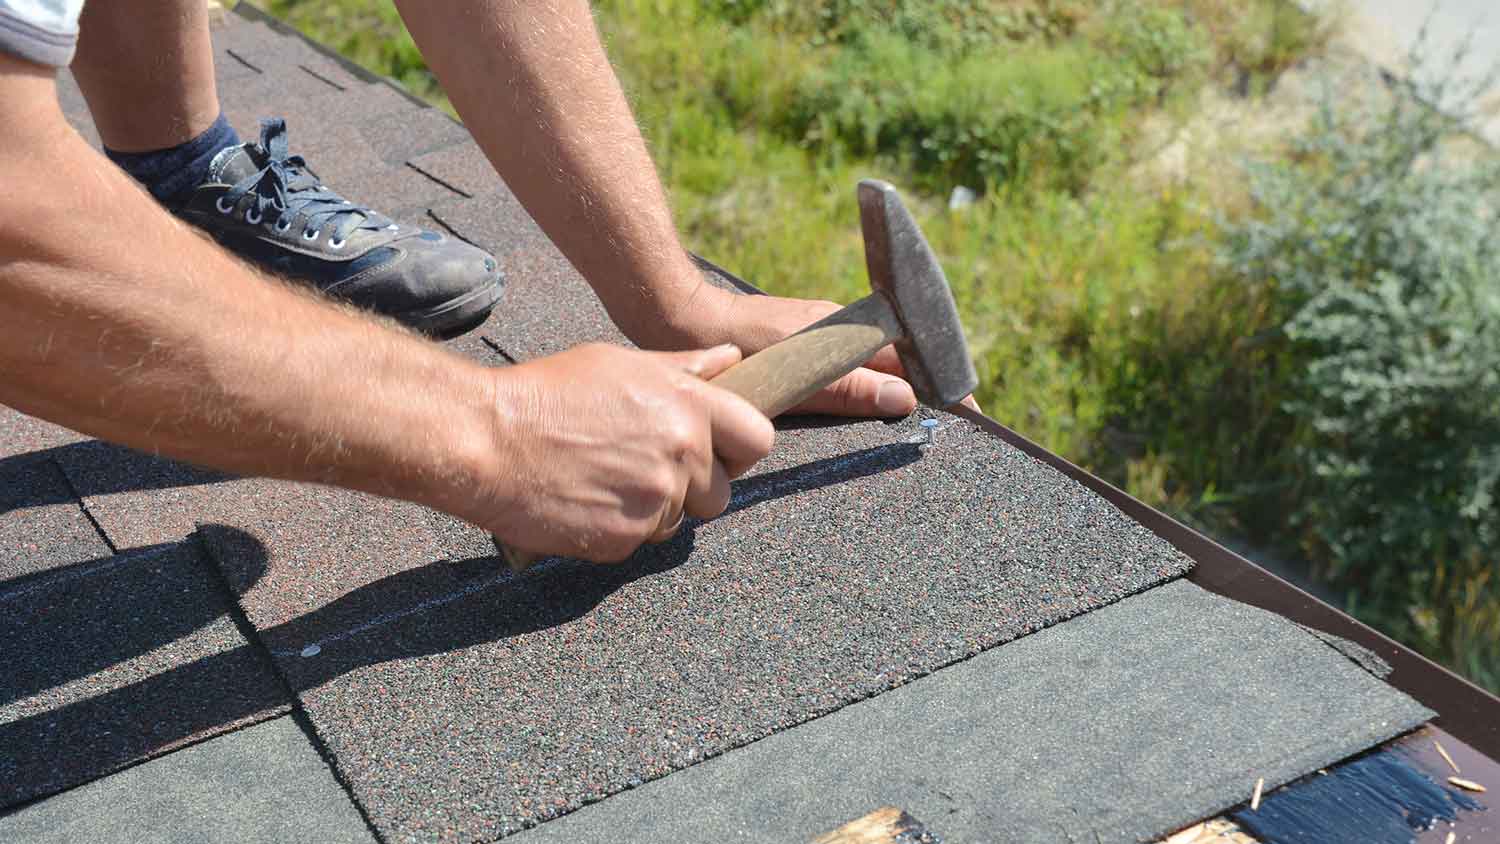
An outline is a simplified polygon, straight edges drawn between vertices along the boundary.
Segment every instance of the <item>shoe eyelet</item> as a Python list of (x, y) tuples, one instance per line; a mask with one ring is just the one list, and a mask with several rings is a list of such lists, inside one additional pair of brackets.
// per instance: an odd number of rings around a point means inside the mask
[(221, 196), (216, 200), (215, 205), (216, 208), (221, 214), (228, 215), (232, 213), (234, 205), (232, 204), (226, 206), (224, 203), (225, 197)]
[(393, 223), (386, 227), (386, 230), (391, 231), (396, 231), (400, 228), (399, 224)]
[(348, 241), (345, 239), (331, 238), (328, 240), (327, 245), (330, 250), (338, 250), (345, 246)]
[(321, 230), (310, 230), (304, 229), (301, 235), (304, 240), (311, 241), (316, 241), (321, 234)]
[(283, 233), (287, 231), (291, 228), (291, 222), (290, 218), (284, 217), (277, 221), (274, 225), (275, 231)]
[(252, 208), (247, 210), (244, 217), (246, 223), (253, 225), (257, 225), (262, 221), (263, 215), (256, 209)]

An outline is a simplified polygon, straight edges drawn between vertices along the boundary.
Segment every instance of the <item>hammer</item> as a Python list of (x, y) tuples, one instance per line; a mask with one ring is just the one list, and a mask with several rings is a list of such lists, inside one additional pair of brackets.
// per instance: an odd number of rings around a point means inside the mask
[[(857, 188), (871, 294), (748, 358), (709, 381), (739, 395), (769, 418), (781, 414), (856, 369), (887, 344), (893, 344), (918, 399), (932, 407), (949, 407), (972, 393), (978, 382), (948, 282), (918, 226), (890, 183), (866, 179)], [(519, 572), (534, 563), (537, 557), (506, 545), (496, 538), (495, 545), (512, 570)]]

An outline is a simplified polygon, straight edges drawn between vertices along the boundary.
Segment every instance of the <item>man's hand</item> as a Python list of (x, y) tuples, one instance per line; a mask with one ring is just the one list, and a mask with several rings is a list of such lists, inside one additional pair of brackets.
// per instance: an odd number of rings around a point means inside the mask
[[(679, 309), (670, 323), (657, 323), (671, 328), (673, 338), (632, 338), (651, 348), (665, 339), (667, 347), (704, 345), (709, 342), (731, 342), (743, 349), (746, 355), (755, 353), (839, 309), (839, 305), (827, 301), (740, 295), (704, 284), (700, 291)], [(824, 413), (832, 415), (902, 417), (914, 411), (917, 401), (909, 384), (902, 378), (903, 370), (894, 349), (886, 346), (866, 366), (849, 374), (792, 411), (804, 413)]]
[(669, 540), (687, 515), (708, 519), (723, 512), (731, 496), (729, 483), (769, 452), (775, 432), (768, 420), (742, 399), (705, 381), (740, 360), (740, 352), (730, 345), (692, 352), (644, 352), (603, 345), (590, 345), (496, 372), (500, 460), (491, 488), (482, 492), (468, 517), (516, 548), (536, 553), (563, 554), (599, 562), (623, 560), (643, 542)]

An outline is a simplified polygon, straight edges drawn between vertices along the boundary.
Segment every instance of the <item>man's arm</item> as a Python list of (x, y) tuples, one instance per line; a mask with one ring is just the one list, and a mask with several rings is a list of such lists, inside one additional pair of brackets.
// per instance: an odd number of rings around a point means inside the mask
[[(589, 282), (617, 325), (644, 348), (678, 349), (731, 341), (750, 354), (834, 311), (832, 303), (777, 298), (736, 296), (706, 284), (680, 244), (660, 181), (599, 38), (586, 0), (451, 0), (441, 3), (397, 0), (403, 19), (465, 122), (500, 174), (554, 243)], [(863, 368), (809, 401), (802, 409), (856, 415), (904, 415), (916, 405), (913, 392), (901, 379)], [(899, 374), (895, 353), (887, 348), (869, 365)]]
[(769, 423), (745, 403), (701, 380), (739, 359), (733, 348), (667, 355), (594, 346), (520, 366), (489, 370), (385, 323), (255, 273), (166, 213), (68, 127), (59, 112), (51, 70), (0, 55), (0, 343), (0, 402), (103, 438), (228, 471), (339, 485), (428, 504), (489, 528), (523, 551), (568, 553), (599, 560), (622, 558), (643, 540), (660, 537), (682, 513), (715, 516), (728, 500), (728, 480), (765, 454), (772, 436)]

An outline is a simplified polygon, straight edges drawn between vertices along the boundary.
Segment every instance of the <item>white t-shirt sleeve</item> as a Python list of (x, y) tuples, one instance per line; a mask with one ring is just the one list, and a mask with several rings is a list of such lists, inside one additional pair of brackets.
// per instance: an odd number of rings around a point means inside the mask
[(0, 0), (0, 50), (23, 59), (50, 66), (66, 66), (71, 60), (75, 51), (78, 34), (78, 21), (84, 0)]

